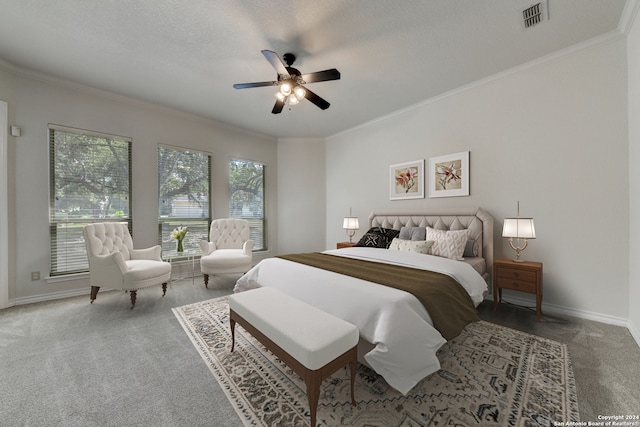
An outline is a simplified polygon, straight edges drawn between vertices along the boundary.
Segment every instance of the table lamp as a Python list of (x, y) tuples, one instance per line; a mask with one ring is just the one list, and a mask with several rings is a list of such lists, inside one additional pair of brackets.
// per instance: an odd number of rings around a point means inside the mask
[[(512, 249), (516, 251), (516, 257), (515, 262), (523, 262), (520, 258), (520, 254), (527, 247), (529, 239), (536, 239), (535, 232), (534, 222), (532, 218), (520, 218), (519, 213), (519, 201), (517, 207), (517, 218), (505, 218), (503, 228), (502, 237), (509, 238), (509, 243)], [(514, 245), (514, 239), (518, 240)]]

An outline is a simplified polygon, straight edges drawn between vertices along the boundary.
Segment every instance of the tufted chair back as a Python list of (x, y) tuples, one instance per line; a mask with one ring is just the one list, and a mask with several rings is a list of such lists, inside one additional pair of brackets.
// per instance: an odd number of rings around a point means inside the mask
[(88, 224), (84, 229), (84, 235), (87, 246), (87, 254), (89, 258), (101, 255), (108, 255), (117, 251), (122, 253), (125, 261), (130, 260), (133, 247), (133, 242), (126, 223), (113, 223), (102, 223)]
[(227, 218), (225, 219), (221, 219), (213, 220), (210, 229), (210, 242), (214, 243), (217, 249), (242, 249), (245, 242), (250, 239), (250, 225), (247, 220), (231, 218)]

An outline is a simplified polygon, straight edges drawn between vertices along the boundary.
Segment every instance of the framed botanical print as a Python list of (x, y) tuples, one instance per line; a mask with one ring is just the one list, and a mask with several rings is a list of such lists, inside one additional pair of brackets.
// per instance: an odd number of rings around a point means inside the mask
[(469, 151), (457, 153), (431, 158), (429, 160), (429, 198), (445, 197), (469, 196)]
[(424, 173), (424, 159), (414, 161), (391, 165), (389, 171), (389, 184), (390, 200), (396, 200), (424, 198), (424, 184), (425, 180)]

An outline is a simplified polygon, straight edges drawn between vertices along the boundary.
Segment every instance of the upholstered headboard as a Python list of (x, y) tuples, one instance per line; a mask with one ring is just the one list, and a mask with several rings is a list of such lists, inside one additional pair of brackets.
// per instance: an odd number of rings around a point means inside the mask
[(480, 208), (453, 208), (451, 209), (433, 209), (417, 211), (373, 211), (369, 217), (369, 227), (377, 227), (390, 228), (398, 230), (405, 226), (412, 227), (429, 227), (442, 230), (455, 230), (470, 229), (469, 238), (475, 240), (478, 245), (478, 255), (486, 260), (486, 270), (485, 279), (489, 284), (493, 271), (493, 219), (487, 212)]

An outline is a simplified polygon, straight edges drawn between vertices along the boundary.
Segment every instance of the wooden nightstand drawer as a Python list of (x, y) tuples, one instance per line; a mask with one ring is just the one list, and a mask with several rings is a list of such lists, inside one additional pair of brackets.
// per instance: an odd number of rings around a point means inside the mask
[(497, 271), (498, 278), (504, 278), (517, 279), (521, 281), (527, 281), (535, 283), (537, 280), (537, 272), (528, 270), (509, 268), (500, 267)]
[(529, 293), (536, 294), (537, 290), (537, 285), (536, 281), (527, 281), (510, 278), (499, 277), (497, 280), (498, 287), (500, 288), (511, 289)]

